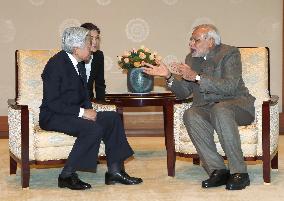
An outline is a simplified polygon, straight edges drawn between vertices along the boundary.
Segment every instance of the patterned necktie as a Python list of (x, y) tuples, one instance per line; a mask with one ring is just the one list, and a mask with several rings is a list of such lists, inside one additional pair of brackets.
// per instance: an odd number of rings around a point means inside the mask
[(78, 71), (81, 78), (85, 86), (87, 83), (87, 79), (85, 66), (83, 62), (79, 62), (77, 65)]

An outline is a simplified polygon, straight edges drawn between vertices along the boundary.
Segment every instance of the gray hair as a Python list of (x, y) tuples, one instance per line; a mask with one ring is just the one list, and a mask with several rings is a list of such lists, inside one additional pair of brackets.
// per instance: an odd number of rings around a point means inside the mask
[(214, 25), (210, 24), (203, 24), (199, 25), (193, 28), (193, 31), (198, 30), (196, 29), (203, 28), (208, 30), (208, 31), (205, 35), (204, 37), (209, 38), (213, 38), (214, 40), (215, 45), (220, 45), (221, 43), (221, 38), (220, 34), (218, 30)]
[(72, 54), (75, 47), (79, 48), (83, 48), (85, 46), (86, 38), (90, 31), (82, 27), (69, 27), (64, 30), (62, 37), (62, 49), (68, 53)]

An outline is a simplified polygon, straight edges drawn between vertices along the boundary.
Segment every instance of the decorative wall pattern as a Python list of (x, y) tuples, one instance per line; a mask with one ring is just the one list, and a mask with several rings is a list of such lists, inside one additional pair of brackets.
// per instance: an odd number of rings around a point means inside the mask
[[(214, 24), (218, 27), (222, 37), (222, 42), (237, 46), (266, 46), (270, 48), (271, 60), (271, 76), (273, 81), (270, 85), (272, 93), (282, 97), (282, 73), (282, 27), (282, 0), (220, 0), (216, 1), (206, 0), (200, 1), (178, 0), (145, 0), (141, 1), (135, 0), (87, 0), (83, 1), (71, 0), (19, 0), (17, 1), (2, 1), (0, 9), (0, 47), (1, 63), (0, 86), (1, 91), (0, 102), (0, 116), (7, 116), (7, 98), (15, 98), (15, 84), (14, 53), (16, 49), (57, 49), (61, 47), (60, 38), (64, 29), (71, 26), (77, 26), (85, 22), (94, 22), (101, 30), (101, 49), (104, 53), (105, 59), (105, 76), (108, 93), (124, 92), (127, 90), (126, 83), (126, 74), (117, 64), (117, 56), (122, 54), (126, 50), (139, 47), (143, 45), (160, 54), (167, 65), (173, 62), (183, 62), (185, 57), (189, 53), (188, 42), (193, 27), (202, 23), (209, 23)], [(166, 90), (166, 88), (156, 85), (154, 90)], [(281, 100), (279, 105), (283, 105)]]
[(0, 19), (0, 43), (9, 43), (14, 41), (16, 33), (16, 29), (14, 24), (13, 21), (10, 20)]
[(133, 42), (139, 43), (145, 41), (147, 38), (149, 34), (150, 30), (150, 28), (148, 24), (145, 20), (140, 18), (135, 18), (137, 19), (132, 19), (127, 23), (126, 28), (126, 32), (127, 38)]

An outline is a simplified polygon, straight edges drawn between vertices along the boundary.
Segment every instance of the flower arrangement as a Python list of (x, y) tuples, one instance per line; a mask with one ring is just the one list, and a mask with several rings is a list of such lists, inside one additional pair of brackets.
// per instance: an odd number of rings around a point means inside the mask
[(118, 63), (121, 68), (129, 70), (133, 68), (139, 68), (143, 66), (144, 66), (145, 63), (149, 63), (150, 64), (155, 65), (160, 62), (162, 58), (155, 52), (152, 53), (149, 48), (147, 48), (143, 46), (142, 46), (137, 50), (133, 48), (131, 51), (125, 51), (123, 56), (118, 56)]

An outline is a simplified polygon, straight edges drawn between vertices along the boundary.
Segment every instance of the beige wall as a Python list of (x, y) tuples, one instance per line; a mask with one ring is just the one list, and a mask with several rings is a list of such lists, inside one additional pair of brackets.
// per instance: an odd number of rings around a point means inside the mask
[[(212, 23), (218, 27), (222, 35), (222, 42), (238, 46), (268, 46), (271, 51), (271, 85), (272, 93), (281, 96), (282, 78), (282, 0), (155, 0), (58, 0), (1, 0), (0, 15), (0, 53), (1, 57), (0, 92), (0, 116), (7, 115), (7, 99), (15, 97), (14, 90), (15, 86), (14, 53), (16, 49), (47, 49), (60, 47), (60, 34), (65, 27), (72, 26), (88, 21), (96, 23), (102, 30), (102, 49), (105, 53), (107, 93), (126, 91), (126, 77), (116, 65), (116, 57), (126, 50), (143, 44), (151, 49), (156, 50), (165, 58), (167, 62), (174, 60), (183, 61), (188, 51), (188, 40), (192, 26), (202, 23)], [(161, 87), (156, 87), (155, 90), (165, 90)]]

